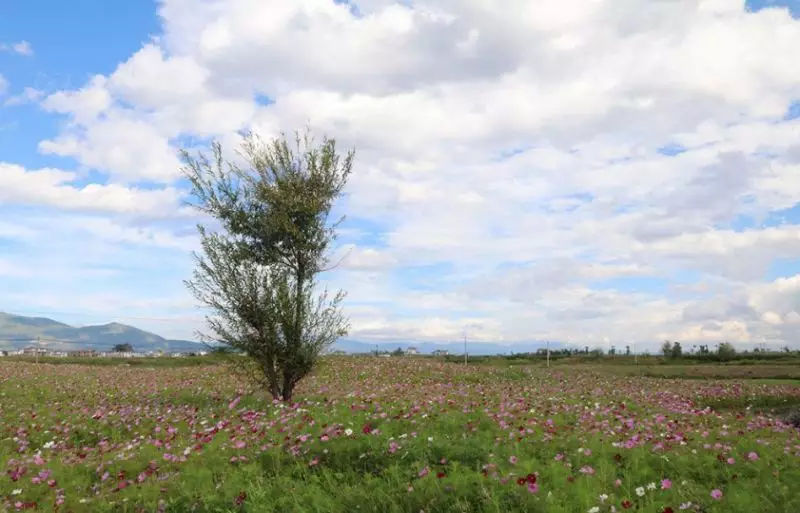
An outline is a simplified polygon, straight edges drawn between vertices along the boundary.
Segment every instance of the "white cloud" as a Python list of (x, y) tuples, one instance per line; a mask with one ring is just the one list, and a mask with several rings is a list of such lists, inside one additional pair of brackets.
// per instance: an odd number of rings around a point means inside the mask
[(35, 103), (44, 97), (44, 92), (40, 90), (30, 87), (25, 87), (21, 93), (11, 96), (5, 100), (4, 105), (7, 106), (12, 106)]
[(35, 205), (67, 210), (78, 210), (127, 214), (148, 217), (173, 217), (180, 212), (180, 194), (175, 188), (151, 189), (138, 189), (115, 184), (104, 185), (91, 183), (80, 186), (70, 184), (79, 177), (74, 173), (55, 169), (24, 170), (21, 166), (0, 162), (0, 205)]
[(8, 88), (8, 82), (0, 73), (0, 95), (1, 95), (5, 94)]
[[(800, 313), (772, 295), (777, 284), (762, 281), (773, 259), (799, 254), (798, 225), (760, 226), (774, 212), (800, 204), (800, 144), (797, 137), (800, 120), (783, 120), (788, 105), (800, 98), (800, 68), (796, 65), (800, 23), (785, 8), (747, 12), (743, 1), (650, 2), (645, 0), (505, 2), (425, 0), (413, 4), (376, 0), (347, 5), (327, 0), (278, 1), (224, 0), (199, 4), (185, 0), (165, 0), (158, 6), (164, 31), (106, 75), (95, 76), (81, 89), (58, 91), (42, 100), (44, 109), (67, 117), (61, 133), (39, 144), (40, 151), (76, 159), (80, 167), (107, 172), (110, 184), (70, 186), (73, 175), (49, 170), (13, 174), (17, 201), (71, 208), (167, 215), (175, 208), (176, 147), (212, 136), (231, 144), (241, 129), (252, 128), (266, 137), (305, 126), (336, 136), (342, 147), (357, 147), (357, 164), (341, 206), (351, 220), (376, 223), (365, 243), (354, 230), (339, 249), (347, 255), (331, 279), (350, 291), (348, 303), (361, 309), (354, 333), (362, 337), (448, 339), (470, 322), (480, 326), (475, 337), (502, 341), (555, 337), (593, 345), (608, 338), (643, 341), (670, 338), (705, 340), (723, 337), (749, 344), (759, 336), (788, 339)], [(666, 279), (668, 289), (597, 288), (597, 281)], [(124, 186), (141, 181), (168, 185), (154, 191)], [(148, 238), (122, 229), (118, 238), (132, 244)], [(673, 157), (658, 151), (670, 144), (686, 151)], [(696, 283), (672, 283), (678, 275), (691, 275)], [(751, 220), (746, 230), (731, 227), (743, 219)], [(24, 183), (46, 183), (40, 191)], [(415, 272), (422, 284), (406, 281)]]
[(0, 51), (15, 53), (19, 55), (26, 56), (32, 56), (34, 52), (32, 47), (28, 41), (23, 40), (13, 43), (0, 43)]

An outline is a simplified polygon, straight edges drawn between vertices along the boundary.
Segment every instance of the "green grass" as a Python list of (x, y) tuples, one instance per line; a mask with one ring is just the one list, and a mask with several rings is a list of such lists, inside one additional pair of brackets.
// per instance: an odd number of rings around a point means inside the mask
[[(690, 511), (800, 512), (800, 444), (797, 430), (775, 422), (779, 413), (800, 406), (800, 388), (758, 379), (697, 380), (648, 378), (620, 372), (613, 366), (472, 365), (465, 366), (428, 358), (326, 358), (316, 373), (301, 384), (296, 405), (279, 405), (228, 373), (226, 365), (170, 366), (78, 365), (0, 361), (0, 511), (35, 502), (38, 510), (61, 511), (162, 511), (342, 512), (585, 512), (594, 507), (624, 511), (623, 501), (632, 501), (631, 511), (662, 511), (691, 501)], [(536, 494), (516, 481), (536, 472)], [(45, 470), (54, 485), (31, 480)], [(720, 502), (710, 497), (712, 488), (724, 491)], [(662, 479), (670, 479), (672, 487), (661, 490)]]

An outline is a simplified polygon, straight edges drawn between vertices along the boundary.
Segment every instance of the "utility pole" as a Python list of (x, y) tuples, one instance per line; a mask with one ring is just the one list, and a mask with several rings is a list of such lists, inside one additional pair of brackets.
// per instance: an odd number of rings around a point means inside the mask
[(35, 353), (36, 351), (36, 363), (38, 366), (39, 360), (39, 353), (41, 345), (41, 339), (38, 335), (37, 338), (37, 343)]
[(635, 342), (632, 342), (632, 345), (634, 354), (635, 364), (639, 365), (638, 364), (638, 354), (636, 353), (635, 346)]

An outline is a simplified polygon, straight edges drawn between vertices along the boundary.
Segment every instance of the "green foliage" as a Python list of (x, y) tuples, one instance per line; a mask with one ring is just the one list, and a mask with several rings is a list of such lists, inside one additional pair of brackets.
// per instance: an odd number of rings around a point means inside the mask
[(733, 345), (727, 342), (722, 342), (718, 348), (717, 353), (721, 361), (726, 361), (733, 360), (736, 356), (736, 351)]
[(123, 343), (125, 344), (117, 344), (113, 346), (112, 351), (115, 352), (133, 352), (134, 350), (131, 344), (127, 343)]
[(347, 331), (347, 323), (339, 308), (344, 295), (341, 291), (330, 298), (326, 290), (317, 296), (315, 290), (315, 276), (328, 268), (326, 251), (335, 234), (337, 222), (329, 223), (328, 218), (334, 202), (341, 193), (352, 168), (353, 151), (342, 157), (337, 153), (334, 140), (326, 138), (317, 146), (308, 134), (297, 137), (292, 145), (283, 136), (266, 143), (252, 133), (244, 139), (240, 152), (248, 165), (244, 168), (223, 159), (221, 146), (214, 143), (212, 161), (201, 155), (195, 159), (184, 151), (185, 174), (192, 184), (197, 208), (215, 218), (223, 228), (215, 233), (200, 225), (202, 255), (197, 256), (197, 268), (187, 285), (200, 302), (210, 307), (214, 313), (206, 319), (214, 339), (249, 356), (253, 361), (240, 367), (278, 399), (289, 401), (297, 383), (312, 370), (320, 354)]

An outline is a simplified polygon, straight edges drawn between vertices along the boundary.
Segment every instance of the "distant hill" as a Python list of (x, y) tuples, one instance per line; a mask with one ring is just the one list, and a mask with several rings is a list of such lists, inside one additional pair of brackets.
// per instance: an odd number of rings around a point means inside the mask
[[(138, 353), (161, 350), (167, 352), (187, 352), (204, 350), (205, 346), (199, 343), (185, 340), (170, 340), (135, 327), (114, 322), (96, 326), (74, 327), (48, 318), (14, 315), (0, 312), (0, 349), (19, 349), (32, 345), (37, 337), (41, 337), (43, 347), (55, 350), (95, 349), (97, 351), (109, 351), (117, 344), (130, 344)], [(416, 347), (421, 354), (429, 354), (436, 350), (447, 350), (451, 354), (463, 354), (464, 348), (463, 341), (447, 343), (404, 341), (393, 341), (371, 342), (348, 339), (339, 339), (331, 349), (344, 351), (348, 353), (369, 353), (377, 349), (381, 351), (392, 351), (398, 348)], [(543, 341), (534, 341), (509, 345), (480, 342), (471, 342), (467, 340), (468, 354), (478, 355), (534, 352), (547, 344)], [(565, 347), (563, 343), (551, 342), (550, 347), (554, 349)]]
[(97, 326), (74, 327), (45, 317), (29, 317), (0, 312), (0, 348), (17, 349), (29, 346), (39, 337), (43, 347), (55, 350), (93, 349), (97, 351), (109, 351), (117, 344), (130, 344), (136, 351), (144, 352), (161, 350), (167, 352), (183, 352), (203, 350), (205, 346), (199, 343), (185, 340), (170, 340), (149, 332), (130, 326), (114, 322)]

